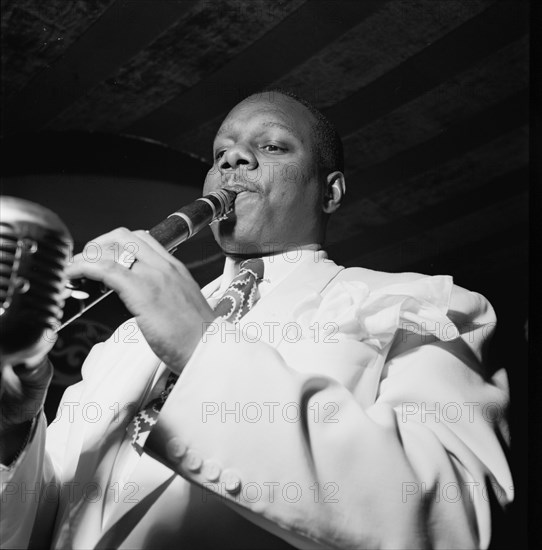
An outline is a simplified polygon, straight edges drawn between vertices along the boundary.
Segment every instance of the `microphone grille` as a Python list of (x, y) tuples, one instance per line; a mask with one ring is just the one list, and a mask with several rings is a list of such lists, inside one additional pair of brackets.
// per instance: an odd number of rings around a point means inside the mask
[(64, 269), (71, 249), (71, 238), (65, 226), (53, 213), (38, 205), (9, 197), (2, 197), (2, 220), (0, 224), (0, 306), (1, 350), (9, 356), (24, 353), (33, 354), (42, 348), (49, 347), (51, 342), (45, 341), (47, 331), (56, 328), (62, 316), (64, 301), (62, 297), (65, 281)]

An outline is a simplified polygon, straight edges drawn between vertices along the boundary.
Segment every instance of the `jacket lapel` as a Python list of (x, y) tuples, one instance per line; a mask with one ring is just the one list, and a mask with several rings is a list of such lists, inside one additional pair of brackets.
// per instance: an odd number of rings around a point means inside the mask
[[(73, 546), (72, 534), (76, 532), (78, 541), (89, 541), (93, 534), (101, 531), (103, 509), (110, 487), (110, 475), (128, 423), (140, 407), (148, 391), (160, 370), (161, 361), (155, 356), (139, 330), (129, 332), (130, 336), (126, 337), (121, 326), (105, 345), (102, 353), (84, 368), (89, 374), (85, 382), (85, 388), (75, 409), (77, 413), (75, 429), (71, 429), (69, 445), (71, 449), (80, 449), (77, 462), (66, 466), (66, 470), (75, 472), (65, 481), (71, 485), (67, 500), (61, 502), (57, 519), (57, 532), (56, 543), (57, 547)], [(101, 494), (95, 499), (87, 491), (95, 487)], [(99, 363), (105, 355), (109, 368), (104, 368)], [(99, 376), (91, 376), (94, 371), (99, 371)]]
[(254, 308), (243, 317), (240, 322), (241, 329), (251, 323), (269, 327), (269, 330), (261, 330), (261, 339), (277, 348), (284, 338), (283, 329), (294, 317), (294, 311), (300, 303), (314, 296), (319, 297), (324, 289), (344, 268), (327, 259), (327, 254), (323, 251), (319, 251), (313, 256), (305, 257), (293, 271), (279, 284), (259, 301)]

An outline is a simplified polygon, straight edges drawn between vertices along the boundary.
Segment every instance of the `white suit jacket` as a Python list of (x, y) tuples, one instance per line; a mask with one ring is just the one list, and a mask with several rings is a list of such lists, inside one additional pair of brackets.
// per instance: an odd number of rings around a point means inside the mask
[[(132, 320), (124, 324), (107, 342), (94, 346), (83, 367), (83, 381), (66, 390), (57, 419), (46, 431), (44, 418), (37, 420), (30, 444), (11, 470), (2, 473), (2, 543), (5, 547), (106, 548), (484, 548), (490, 543), (492, 505), (503, 506), (512, 499), (512, 481), (502, 445), (507, 439), (505, 415), (509, 395), (503, 370), (492, 376), (482, 365), (483, 348), (495, 326), (494, 312), (484, 297), (453, 285), (451, 277), (382, 273), (359, 268), (342, 269), (320, 253), (305, 260), (243, 318), (237, 327), (221, 322), (209, 326), (166, 402), (146, 444), (146, 452), (123, 468), (123, 434), (134, 413), (147, 402), (151, 387), (168, 370), (152, 352)], [(203, 290), (207, 297), (218, 287), (218, 279)]]

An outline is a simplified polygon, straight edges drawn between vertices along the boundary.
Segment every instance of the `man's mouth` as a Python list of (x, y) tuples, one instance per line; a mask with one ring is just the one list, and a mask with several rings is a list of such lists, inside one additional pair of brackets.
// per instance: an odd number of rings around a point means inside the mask
[(246, 187), (243, 186), (238, 184), (233, 184), (235, 185), (226, 185), (222, 187), (225, 189), (226, 189), (234, 191), (238, 194), (249, 191)]
[(247, 192), (255, 192), (257, 191), (253, 185), (248, 184), (244, 182), (241, 182), (234, 178), (230, 176), (229, 178), (222, 178), (221, 187), (223, 188), (232, 190), (238, 193)]

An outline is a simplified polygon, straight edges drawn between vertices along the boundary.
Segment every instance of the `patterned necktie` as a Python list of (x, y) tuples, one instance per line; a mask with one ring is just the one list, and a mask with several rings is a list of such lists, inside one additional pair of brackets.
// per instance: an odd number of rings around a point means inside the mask
[[(232, 281), (214, 308), (217, 317), (236, 324), (254, 305), (258, 299), (257, 286), (263, 277), (264, 267), (262, 258), (254, 258), (243, 261), (240, 265), (240, 270), (238, 274)], [(143, 447), (152, 427), (156, 424), (159, 413), (179, 377), (171, 371), (167, 379), (165, 388), (158, 397), (152, 400), (141, 410), (137, 414), (127, 428), (131, 443), (135, 450), (141, 455), (143, 451)]]
[(217, 317), (233, 323), (238, 323), (241, 318), (252, 308), (257, 299), (258, 282), (263, 278), (264, 265), (262, 258), (254, 258), (243, 261), (240, 265), (240, 269), (239, 273), (231, 282), (229, 286), (214, 308)]

